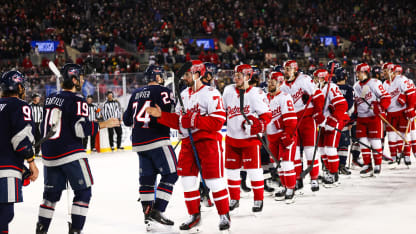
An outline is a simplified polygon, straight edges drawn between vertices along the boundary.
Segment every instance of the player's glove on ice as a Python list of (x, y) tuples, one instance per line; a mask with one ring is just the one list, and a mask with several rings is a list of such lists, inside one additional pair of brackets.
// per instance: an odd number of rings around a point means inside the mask
[(187, 129), (190, 128), (195, 128), (197, 127), (197, 123), (200, 116), (201, 115), (197, 112), (187, 112), (181, 119), (182, 127)]
[(245, 120), (243, 121), (242, 126), (242, 127), (247, 134), (250, 135), (255, 135), (259, 133), (264, 132), (265, 128), (265, 126), (264, 121), (253, 116), (248, 116), (249, 123)]

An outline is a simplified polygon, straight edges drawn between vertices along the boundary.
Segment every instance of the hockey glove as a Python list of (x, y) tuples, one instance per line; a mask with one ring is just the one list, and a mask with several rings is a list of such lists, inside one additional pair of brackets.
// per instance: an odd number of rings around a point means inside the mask
[(374, 101), (373, 103), (372, 101), (372, 106), (374, 114), (376, 115), (383, 114), (384, 111), (380, 104), (378, 102)]
[(181, 119), (182, 127), (186, 129), (191, 128), (196, 128), (198, 120), (200, 116), (200, 114), (196, 112), (187, 112)]
[(401, 106), (404, 106), (405, 105), (407, 100), (406, 95), (402, 93), (402, 94), (399, 95), (397, 101)]
[(326, 120), (325, 130), (328, 131), (333, 131), (336, 126), (338, 122), (335, 118), (336, 117), (330, 116), (328, 116)]
[(283, 118), (280, 118), (278, 119), (273, 122), (277, 130), (278, 129), (283, 129), (284, 127), (283, 122)]
[(310, 95), (306, 93), (305, 92), (302, 96), (302, 100), (304, 105), (306, 105), (309, 99), (310, 99)]
[(281, 140), (282, 144), (285, 148), (289, 149), (291, 145), (292, 145), (294, 141), (292, 137), (288, 134), (285, 131), (282, 135)]
[(23, 186), (28, 186), (30, 183), (30, 177), (32, 173), (31, 172), (25, 165), (23, 165), (23, 169), (22, 176)]
[(265, 126), (264, 121), (253, 116), (249, 116), (247, 117), (250, 123), (249, 123), (245, 120), (243, 121), (242, 126), (242, 127), (246, 133), (246, 134), (251, 135), (255, 135), (259, 133), (264, 132), (265, 128)]
[(314, 119), (317, 125), (319, 125), (323, 123), (325, 119), (325, 117), (322, 113), (318, 112), (312, 115), (314, 116), (312, 116)]
[(404, 113), (405, 113), (405, 117), (409, 120), (414, 120), (416, 116), (416, 112), (415, 112), (414, 108), (409, 108), (407, 109), (406, 109)]

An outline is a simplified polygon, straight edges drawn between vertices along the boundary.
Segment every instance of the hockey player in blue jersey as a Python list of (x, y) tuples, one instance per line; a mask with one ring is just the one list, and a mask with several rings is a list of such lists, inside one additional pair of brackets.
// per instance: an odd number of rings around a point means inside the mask
[[(34, 161), (34, 153), (32, 148), (32, 144), (34, 140), (33, 131), (33, 123), (31, 115), (31, 110), (28, 104), (24, 101), (25, 91), (24, 84), (25, 80), (24, 75), (17, 71), (10, 71), (3, 74), (0, 80), (2, 95), (0, 99), (0, 132), (0, 233), (8, 233), (8, 227), (14, 216), (14, 203), (18, 203), (23, 201), (22, 192), (22, 183), (24, 175), (28, 175), (30, 180), (35, 181), (38, 176), (38, 170)], [(24, 173), (24, 163), (25, 159), (29, 165), (29, 172)]]
[[(336, 68), (338, 69), (334, 69), (335, 78), (338, 86), (340, 90), (348, 104), (348, 109), (347, 111), (349, 116), (353, 115), (354, 109), (354, 96), (352, 87), (346, 83), (348, 76), (346, 70), (341, 67)], [(350, 133), (351, 125), (346, 125), (342, 130), (340, 138), (339, 145), (337, 149), (339, 157), (339, 174), (350, 175), (351, 173), (346, 166), (348, 155), (348, 148), (351, 143), (350, 138)], [(357, 155), (353, 157), (358, 157)], [(353, 149), (350, 150), (353, 151)], [(359, 150), (358, 153), (359, 155)]]
[[(133, 92), (126, 110), (123, 116), (124, 125), (133, 127), (132, 134), (132, 139), (133, 151), (137, 152), (139, 160), (140, 170), (140, 175), (139, 180), (140, 184), (139, 193), (144, 215), (144, 221), (146, 225), (146, 230), (151, 231), (154, 227), (154, 222), (165, 225), (172, 226), (174, 222), (165, 217), (162, 213), (165, 211), (172, 193), (174, 185), (178, 178), (176, 170), (177, 161), (175, 153), (171, 145), (170, 138), (170, 128), (157, 123), (157, 118), (151, 116), (145, 111), (147, 107), (158, 105), (163, 111), (170, 112), (174, 104), (173, 94), (170, 89), (163, 86), (163, 71), (160, 67), (151, 65), (146, 71), (145, 76), (149, 82), (147, 86), (139, 88)], [(157, 174), (161, 174), (161, 179), (155, 192), (155, 185)]]
[(82, 144), (82, 140), (87, 136), (96, 134), (99, 128), (115, 127), (119, 125), (119, 120), (113, 118), (100, 123), (96, 122), (90, 122), (88, 118), (88, 105), (86, 101), (82, 96), (76, 93), (80, 91), (84, 81), (81, 66), (74, 64), (67, 64), (62, 68), (61, 73), (63, 78), (62, 91), (52, 94), (45, 99), (44, 108), (44, 118), (41, 125), (41, 131), (44, 137), (49, 137), (42, 145), (42, 155), (44, 167), (44, 184), (43, 201), (40, 207), (38, 221), (36, 228), (36, 234), (43, 234), (47, 233), (57, 203), (60, 199), (63, 190), (68, 188), (67, 183), (68, 181), (74, 192), (74, 196), (71, 213), (72, 222), (69, 225), (69, 234), (80, 234), (85, 222), (91, 195), (91, 187), (93, 184), (93, 180), (86, 153)]

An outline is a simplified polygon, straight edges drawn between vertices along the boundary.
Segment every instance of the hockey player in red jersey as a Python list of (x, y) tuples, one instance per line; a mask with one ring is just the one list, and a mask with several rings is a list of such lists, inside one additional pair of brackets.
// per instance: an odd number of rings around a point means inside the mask
[(302, 169), (302, 159), (300, 153), (300, 146), (302, 145), (304, 150), (303, 151), (306, 157), (308, 166), (313, 163), (313, 168), (310, 172), (311, 180), (311, 191), (319, 191), (318, 177), (319, 173), (319, 163), (317, 158), (312, 162), (314, 148), (317, 136), (317, 126), (326, 119), (322, 113), (324, 102), (324, 96), (320, 90), (316, 88), (311, 77), (302, 73), (298, 72), (298, 65), (296, 61), (292, 60), (289, 60), (284, 63), (284, 69), (285, 83), (283, 83), (280, 90), (291, 95), (293, 100), (295, 110), (299, 121), (300, 121), (297, 134), (297, 147), (295, 159), (295, 168), (297, 179), (296, 189), (300, 189), (303, 188), (303, 182), (300, 176)]
[[(413, 121), (416, 115), (414, 110), (415, 96), (415, 88), (408, 78), (402, 75), (402, 67), (399, 65), (394, 65), (392, 66), (386, 66), (386, 72), (389, 78), (384, 83), (384, 89), (391, 95), (391, 103), (387, 109), (387, 119), (403, 136), (406, 135), (406, 140), (410, 141), (410, 134), (408, 134), (410, 130), (410, 125)], [(406, 165), (410, 165), (410, 158), (411, 150), (410, 145), (405, 144), (403, 153), (402, 151), (403, 141), (391, 127), (387, 126), (387, 132), (391, 156), (394, 161), (391, 163), (393, 167), (397, 158), (398, 154), (404, 153), (404, 161)]]
[(322, 128), (318, 145), (319, 145), (319, 150), (323, 162), (328, 171), (327, 175), (324, 176), (323, 181), (325, 187), (335, 187), (338, 180), (339, 159), (337, 149), (341, 136), (341, 132), (334, 130), (337, 129), (342, 129), (344, 125), (344, 121), (347, 121), (349, 118), (346, 112), (348, 108), (348, 104), (343, 95), (336, 84), (331, 82), (328, 71), (324, 69), (318, 69), (313, 73), (314, 81), (325, 96), (325, 103), (323, 112), (326, 120), (320, 125)]
[(371, 161), (371, 150), (361, 145), (361, 152), (363, 157), (364, 163), (363, 169), (360, 173), (362, 177), (372, 176), (374, 174), (379, 174), (381, 170), (382, 154), (382, 144), (381, 139), (383, 135), (383, 124), (379, 115), (384, 115), (385, 110), (389, 107), (391, 100), (391, 96), (385, 90), (380, 80), (370, 78), (370, 65), (363, 63), (357, 65), (355, 70), (359, 81), (354, 86), (354, 96), (357, 114), (357, 126), (356, 135), (359, 140), (364, 143), (373, 147), (378, 153), (373, 152), (374, 164), (374, 173)]
[(267, 127), (267, 135), (270, 147), (270, 149), (274, 155), (278, 155), (280, 161), (280, 168), (278, 168), (278, 172), (283, 189), (275, 194), (275, 200), (284, 200), (288, 203), (292, 203), (294, 200), (294, 190), (296, 183), (296, 174), (294, 168), (294, 159), (296, 151), (296, 131), (297, 118), (292, 99), (290, 95), (281, 91), (280, 92), (280, 87), (284, 82), (284, 75), (280, 72), (271, 72), (268, 84), (268, 89), (269, 93), (267, 94), (272, 114), (272, 118), (271, 122)]
[[(242, 167), (247, 170), (247, 175), (250, 179), (254, 195), (254, 205), (252, 209), (253, 212), (261, 212), (263, 207), (264, 187), (264, 179), (261, 166), (260, 151), (261, 143), (255, 135), (265, 132), (267, 124), (270, 122), (271, 114), (266, 95), (259, 87), (250, 87), (248, 83), (252, 76), (253, 70), (250, 65), (244, 64), (235, 67), (234, 72), (234, 83), (225, 88), (223, 96), (224, 100), (224, 106), (227, 112), (227, 125), (226, 148), (225, 156), (226, 160), (225, 165), (228, 181), (228, 185), (230, 193), (230, 212), (239, 206), (240, 194), (240, 168)], [(248, 123), (240, 112), (240, 90), (245, 90), (243, 107), (244, 111), (251, 123)]]
[[(179, 129), (182, 136), (182, 145), (178, 161), (177, 172), (181, 179), (183, 185), (185, 201), (190, 218), (180, 225), (180, 230), (189, 231), (196, 230), (201, 218), (200, 209), (200, 198), (198, 172), (198, 166), (194, 154), (192, 144), (194, 144), (197, 153), (201, 168), (201, 174), (204, 179), (206, 184), (211, 191), (220, 219), (219, 229), (224, 230), (229, 229), (230, 225), (228, 192), (223, 177), (223, 163), (222, 148), (221, 144), (222, 136), (219, 132), (226, 118), (221, 95), (217, 89), (204, 85), (200, 79), (206, 75), (205, 65), (200, 60), (194, 60), (190, 69), (183, 77), (184, 82), (188, 87), (180, 93), (186, 113), (182, 113), (180, 104), (176, 104), (175, 113), (166, 112), (162, 112), (159, 106), (146, 108), (146, 110), (151, 116), (158, 117), (158, 122), (174, 129)], [(192, 143), (187, 129), (190, 129), (193, 139)]]

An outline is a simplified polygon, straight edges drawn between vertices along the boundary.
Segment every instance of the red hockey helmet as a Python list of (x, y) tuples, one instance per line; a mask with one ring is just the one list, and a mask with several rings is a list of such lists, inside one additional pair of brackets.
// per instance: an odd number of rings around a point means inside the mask
[(370, 73), (371, 69), (369, 65), (365, 63), (361, 63), (356, 66), (356, 70), (357, 74), (359, 72), (365, 72)]
[(398, 65), (395, 65), (392, 70), (394, 72), (398, 72), (396, 73), (402, 74), (403, 70), (402, 66)]
[(296, 70), (295, 71), (296, 73), (298, 70), (298, 65), (296, 61), (294, 60), (287, 60), (283, 65), (283, 66), (286, 70), (286, 67), (290, 67)]
[(382, 70), (386, 70), (387, 69), (391, 71), (392, 71), (395, 65), (393, 63), (389, 62), (388, 63), (384, 63), (382, 66)]
[(323, 79), (327, 82), (329, 78), (328, 73), (329, 72), (325, 69), (317, 69), (313, 74), (313, 76), (319, 78)]
[(269, 79), (274, 80), (275, 80), (279, 83), (285, 82), (284, 81), (284, 75), (280, 72), (271, 72), (269, 76)]
[(206, 72), (206, 70), (205, 66), (203, 62), (199, 60), (192, 60), (192, 65), (190, 69), (188, 71), (192, 73), (199, 72), (200, 76), (200, 77), (204, 77)]
[(251, 79), (253, 74), (253, 70), (251, 66), (247, 64), (243, 64), (241, 65), (237, 65), (234, 70), (235, 75), (237, 73), (241, 73), (245, 75), (248, 75), (249, 76), (249, 80)]

